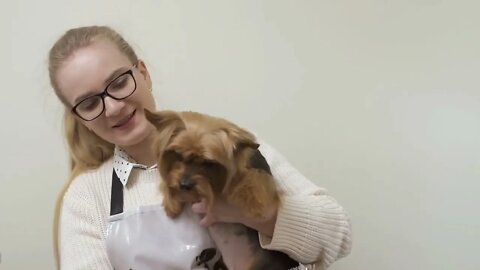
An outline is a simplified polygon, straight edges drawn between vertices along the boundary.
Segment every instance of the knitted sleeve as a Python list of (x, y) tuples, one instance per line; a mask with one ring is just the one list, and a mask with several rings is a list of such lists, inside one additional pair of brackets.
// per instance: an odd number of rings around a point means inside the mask
[(326, 190), (317, 186), (290, 165), (286, 159), (272, 147), (260, 140), (260, 150), (268, 162), (279, 189), (284, 195), (278, 213), (273, 235), (271, 238), (260, 234), (260, 242), (263, 248), (282, 251), (301, 263), (314, 264), (316, 269), (326, 269), (336, 260), (349, 254), (352, 244), (350, 222), (346, 212)]
[(112, 269), (107, 256), (105, 242), (102, 231), (101, 218), (95, 205), (95, 201), (83, 182), (88, 175), (81, 175), (73, 181), (64, 197), (61, 213), (60, 222), (60, 262), (62, 270), (71, 270)]

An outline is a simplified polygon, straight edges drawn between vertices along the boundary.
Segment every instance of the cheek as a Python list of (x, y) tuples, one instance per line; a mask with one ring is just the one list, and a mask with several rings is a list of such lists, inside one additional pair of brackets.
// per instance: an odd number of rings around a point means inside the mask
[(85, 126), (90, 130), (100, 137), (105, 140), (110, 141), (110, 139), (108, 135), (108, 128), (105, 122), (105, 120), (104, 122), (101, 116), (100, 118), (93, 121), (89, 121), (84, 123)]
[[(142, 101), (144, 108), (145, 108), (151, 111), (155, 111), (155, 100), (152, 93), (150, 92), (147, 93), (146, 92), (143, 98), (143, 103)], [(147, 91), (149, 91), (148, 89)]]
[(96, 132), (97, 128), (98, 129), (96, 124), (94, 122), (96, 121), (86, 121), (83, 123), (85, 127), (90, 130)]
[(144, 108), (149, 110), (150, 111), (155, 111), (155, 101), (151, 91), (149, 90), (140, 88), (128, 99), (128, 103), (132, 104), (132, 105)]

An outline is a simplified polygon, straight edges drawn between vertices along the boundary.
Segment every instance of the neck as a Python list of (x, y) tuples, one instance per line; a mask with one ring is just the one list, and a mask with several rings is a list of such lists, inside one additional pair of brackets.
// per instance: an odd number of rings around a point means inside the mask
[(151, 166), (157, 163), (157, 159), (154, 153), (152, 145), (154, 136), (154, 132), (153, 131), (150, 135), (139, 143), (138, 144), (126, 147), (122, 147), (124, 151), (130, 155), (134, 160), (140, 164), (146, 165), (147, 166)]

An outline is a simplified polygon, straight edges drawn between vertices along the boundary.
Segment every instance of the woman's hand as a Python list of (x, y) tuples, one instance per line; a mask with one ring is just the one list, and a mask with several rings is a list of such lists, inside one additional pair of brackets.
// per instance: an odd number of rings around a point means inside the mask
[(265, 235), (271, 237), (273, 234), (277, 217), (278, 208), (273, 206), (267, 210), (265, 216), (259, 219), (250, 218), (244, 215), (239, 207), (231, 204), (220, 198), (215, 203), (209, 212), (207, 208), (207, 203), (205, 199), (192, 205), (192, 211), (198, 214), (203, 214), (204, 216), (200, 222), (200, 225), (205, 226), (209, 226), (217, 222), (230, 223), (241, 223), (260, 232)]

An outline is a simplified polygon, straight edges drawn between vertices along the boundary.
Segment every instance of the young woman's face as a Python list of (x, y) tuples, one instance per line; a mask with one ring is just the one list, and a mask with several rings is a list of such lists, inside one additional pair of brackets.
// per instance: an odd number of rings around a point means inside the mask
[[(132, 146), (142, 142), (153, 130), (153, 126), (146, 120), (144, 109), (155, 111), (155, 102), (151, 90), (151, 80), (147, 69), (143, 61), (132, 63), (112, 42), (99, 40), (86, 47), (76, 50), (63, 64), (57, 74), (57, 83), (62, 94), (71, 107), (81, 103), (76, 110), (85, 118), (91, 119), (100, 112), (103, 107), (101, 99), (91, 99), (84, 101), (86, 97), (101, 93), (108, 87), (107, 92), (117, 98), (121, 98), (134, 91), (131, 95), (124, 99), (118, 100), (108, 96), (104, 96), (104, 111), (98, 117), (91, 121), (80, 120), (84, 125), (106, 141), (124, 147)], [(132, 71), (131, 75), (127, 73), (130, 69)], [(119, 77), (122, 73), (124, 76)]]

